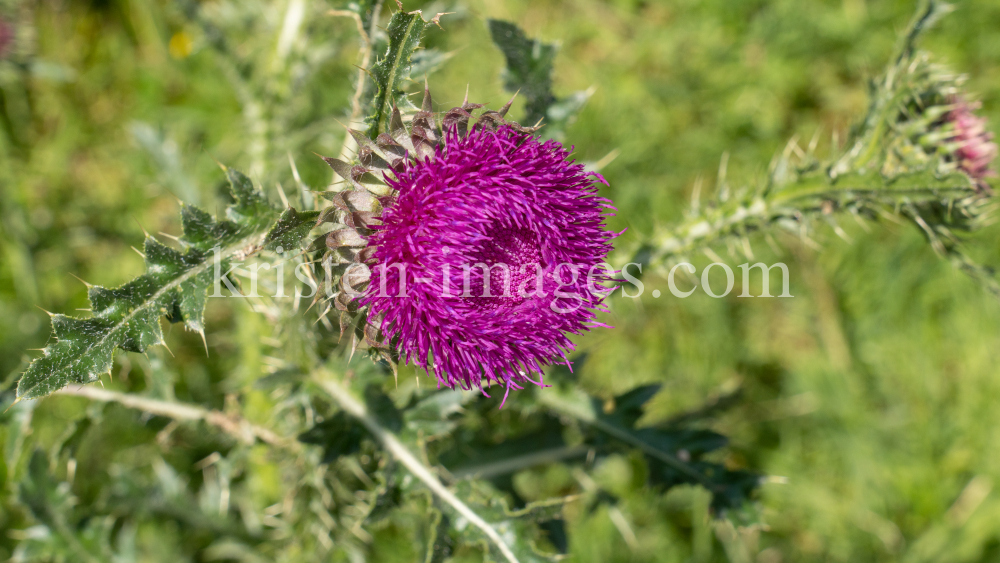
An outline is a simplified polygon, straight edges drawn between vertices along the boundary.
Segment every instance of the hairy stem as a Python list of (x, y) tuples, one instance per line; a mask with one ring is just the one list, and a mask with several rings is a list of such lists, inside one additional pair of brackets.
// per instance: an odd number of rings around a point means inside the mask
[(244, 443), (252, 443), (256, 440), (278, 447), (297, 451), (302, 448), (297, 442), (283, 438), (270, 430), (250, 423), (244, 419), (227, 415), (219, 411), (206, 409), (195, 405), (153, 399), (81, 385), (72, 385), (55, 392), (56, 394), (82, 397), (97, 401), (118, 403), (125, 407), (180, 421), (196, 421), (200, 420), (217, 427)]
[[(654, 270), (690, 258), (693, 253), (708, 249), (713, 245), (740, 239), (781, 222), (800, 225), (803, 237), (808, 231), (807, 219), (823, 217), (832, 221), (832, 213), (847, 210), (854, 212), (863, 209), (888, 212), (897, 216), (899, 210), (913, 203), (928, 203), (946, 201), (960, 202), (976, 194), (966, 177), (955, 174), (937, 180), (925, 177), (901, 178), (896, 183), (888, 183), (875, 175), (869, 175), (834, 178), (824, 172), (814, 172), (795, 179), (775, 190), (764, 191), (751, 197), (732, 199), (711, 207), (696, 208), (696, 212), (676, 226), (642, 241), (650, 252), (647, 262)], [(624, 258), (633, 258), (639, 249), (632, 247)], [(743, 246), (749, 258), (753, 258), (746, 241)]]
[(385, 429), (368, 411), (366, 407), (338, 382), (327, 376), (315, 374), (313, 380), (321, 388), (348, 414), (360, 421), (391, 455), (428, 487), (431, 491), (484, 533), (496, 546), (508, 562), (517, 563), (518, 559), (495, 529), (443, 485), (439, 479), (391, 432)]

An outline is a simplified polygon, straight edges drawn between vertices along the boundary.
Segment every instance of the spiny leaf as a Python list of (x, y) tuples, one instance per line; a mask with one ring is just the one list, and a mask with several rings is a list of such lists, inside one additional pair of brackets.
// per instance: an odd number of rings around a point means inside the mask
[(525, 97), (527, 115), (525, 121), (532, 124), (546, 117), (547, 110), (557, 100), (552, 92), (552, 76), (553, 64), (557, 49), (555, 45), (528, 38), (516, 24), (506, 21), (491, 19), (488, 23), (493, 42), (503, 53), (506, 59), (505, 86), (509, 91), (518, 91)]
[(442, 52), (437, 49), (421, 49), (412, 54), (410, 74), (418, 79), (434, 73), (455, 54), (451, 52)]
[(391, 17), (387, 30), (389, 38), (388, 48), (384, 56), (371, 67), (370, 72), (376, 87), (376, 93), (372, 102), (372, 110), (366, 121), (368, 128), (366, 132), (367, 136), (374, 139), (387, 128), (393, 106), (408, 107), (412, 106), (401, 87), (403, 81), (409, 77), (412, 53), (419, 43), (425, 24), (419, 12), (410, 13), (398, 11)]
[(236, 170), (223, 166), (227, 176), (235, 203), (226, 209), (227, 219), (239, 225), (242, 230), (252, 230), (271, 223), (275, 209), (268, 201), (262, 192), (256, 189), (250, 179)]
[(450, 434), (459, 423), (451, 416), (461, 412), (464, 404), (475, 397), (474, 393), (457, 390), (441, 390), (421, 400), (411, 407), (404, 411), (403, 415), (407, 432), (420, 435), (425, 439), (432, 439)]
[(111, 526), (109, 520), (82, 522), (74, 509), (78, 501), (72, 497), (67, 483), (61, 483), (50, 473), (47, 456), (40, 450), (35, 450), (29, 462), (26, 475), (19, 485), (19, 499), (29, 510), (34, 518), (45, 526), (49, 533), (49, 541), (41, 547), (46, 551), (69, 554), (72, 560), (93, 563), (108, 561), (111, 554), (110, 545)]
[[(558, 554), (548, 552), (543, 546), (543, 534), (539, 527), (539, 523), (561, 518), (563, 507), (576, 497), (560, 497), (533, 502), (518, 510), (511, 510), (501, 493), (485, 482), (461, 479), (454, 487), (455, 494), (497, 531), (520, 562), (529, 563), (554, 561), (560, 558)], [(506, 561), (496, 546), (478, 527), (470, 525), (455, 525), (454, 529), (463, 544), (479, 544), (484, 549), (484, 561), (500, 563)], [(442, 504), (443, 510), (456, 522), (465, 520)]]
[(315, 224), (320, 215), (320, 211), (307, 211), (299, 212), (292, 208), (287, 208), (265, 237), (264, 248), (273, 251), (280, 247), (285, 251), (291, 250), (299, 247), (306, 236)]
[(57, 340), (43, 350), (43, 356), (33, 361), (19, 381), (17, 392), (18, 400), (40, 398), (72, 383), (82, 384), (95, 381), (111, 368), (115, 349), (140, 352), (163, 341), (160, 317), (165, 316), (172, 322), (184, 322), (189, 330), (203, 331), (203, 313), (207, 290), (211, 288), (217, 270), (227, 271), (228, 258), (249, 246), (257, 245), (279, 213), (245, 175), (223, 166), (229, 180), (235, 203), (226, 210), (227, 220), (218, 221), (195, 207), (182, 205), (181, 216), (184, 233), (179, 240), (185, 252), (172, 249), (151, 237), (145, 238), (144, 253), (147, 272), (118, 288), (110, 289), (94, 286), (89, 289), (92, 317), (82, 319), (59, 315), (52, 315), (53, 330)]
[(725, 437), (707, 430), (644, 428), (635, 428), (644, 410), (644, 405), (659, 389), (658, 384), (638, 388), (615, 398), (615, 409), (609, 413), (604, 412), (602, 401), (597, 398), (589, 397), (581, 391), (551, 389), (539, 396), (543, 404), (564, 415), (570, 415), (596, 430), (603, 436), (594, 445), (613, 448), (615, 443), (638, 448), (644, 453), (649, 465), (651, 482), (668, 488), (681, 484), (701, 485), (712, 494), (712, 507), (718, 512), (739, 508), (746, 503), (761, 481), (760, 476), (749, 472), (729, 469), (720, 464), (702, 460), (703, 455), (723, 447), (728, 443)]
[(557, 98), (552, 91), (553, 62), (558, 51), (557, 45), (544, 43), (537, 39), (529, 38), (515, 23), (492, 19), (488, 23), (493, 42), (506, 57), (506, 69), (504, 73), (505, 89), (525, 97), (526, 115), (523, 121), (530, 126), (544, 119), (545, 126), (543, 133), (551, 137), (558, 137), (583, 106), (591, 94), (591, 90), (577, 92), (563, 99)]
[(982, 179), (969, 176), (951, 139), (953, 125), (948, 117), (963, 89), (961, 76), (933, 62), (928, 53), (916, 50), (916, 40), (951, 7), (933, 0), (923, 3), (909, 31), (902, 38), (898, 56), (889, 63), (883, 75), (871, 83), (871, 101), (866, 115), (853, 129), (846, 147), (825, 161), (814, 155), (815, 143), (805, 152), (792, 139), (783, 154), (776, 155), (765, 183), (731, 190), (721, 171), (716, 203), (704, 207), (694, 202), (686, 220), (632, 249), (636, 259), (644, 259), (655, 269), (664, 270), (714, 246), (740, 244), (749, 249), (748, 235), (776, 227), (790, 230), (810, 244), (816, 225), (831, 224), (838, 236), (848, 238), (836, 223), (837, 213), (875, 219), (881, 216), (909, 221), (922, 231), (936, 252), (950, 260), (997, 295), (1000, 288), (990, 270), (975, 263), (964, 252), (955, 232), (970, 232), (991, 224), (995, 201)]

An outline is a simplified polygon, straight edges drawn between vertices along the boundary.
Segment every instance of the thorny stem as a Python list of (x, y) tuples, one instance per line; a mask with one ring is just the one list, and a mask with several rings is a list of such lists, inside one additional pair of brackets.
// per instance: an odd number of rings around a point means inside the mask
[[(894, 190), (890, 185), (876, 188), (854, 184), (850, 182), (834, 183), (831, 179), (823, 177), (806, 177), (777, 191), (751, 201), (740, 202), (735, 205), (725, 206), (710, 216), (701, 212), (648, 242), (653, 247), (649, 263), (653, 268), (662, 267), (673, 259), (684, 256), (732, 237), (743, 237), (785, 218), (799, 220), (803, 214), (820, 211), (823, 202), (839, 202), (845, 198), (858, 202), (866, 199), (873, 205), (883, 204), (895, 207), (897, 202), (918, 201), (927, 197), (959, 199), (973, 194), (967, 185), (945, 186), (933, 190), (925, 187), (907, 187)], [(634, 247), (629, 254), (635, 255)]]
[(56, 394), (82, 397), (97, 401), (118, 403), (125, 407), (180, 421), (195, 421), (200, 420), (217, 427), (244, 443), (252, 443), (256, 440), (275, 446), (296, 451), (301, 448), (297, 442), (286, 439), (267, 429), (250, 423), (244, 419), (227, 415), (219, 411), (206, 409), (199, 406), (147, 398), (134, 395), (100, 389), (90, 386), (72, 385), (55, 392)]
[(484, 533), (497, 547), (509, 563), (518, 563), (518, 560), (507, 544), (500, 536), (498, 532), (442, 484), (440, 480), (420, 461), (409, 450), (393, 433), (385, 429), (349, 391), (338, 382), (317, 372), (313, 377), (314, 382), (321, 388), (347, 413), (362, 423), (375, 439), (379, 441), (392, 456), (428, 487), (431, 491)]
[[(462, 516), (482, 531), (497, 547), (509, 563), (520, 563), (517, 558), (495, 529), (443, 485), (430, 469), (417, 459), (393, 433), (385, 429), (350, 392), (339, 383), (327, 377), (314, 376), (314, 381), (346, 412), (361, 422), (389, 453), (440, 498), (451, 506)], [(244, 419), (194, 405), (153, 399), (81, 385), (74, 385), (59, 390), (54, 394), (83, 397), (91, 400), (117, 403), (125, 407), (180, 421), (203, 421), (219, 428), (244, 443), (253, 443), (255, 439), (274, 446), (297, 451), (301, 449), (298, 443), (284, 438), (267, 429), (250, 423)]]
[[(361, 99), (363, 95), (367, 73), (374, 47), (373, 37), (376, 31), (378, 19), (384, 0), (378, 0), (372, 10), (372, 15), (369, 29), (365, 31), (361, 17), (357, 12), (342, 10), (330, 10), (328, 15), (350, 17), (355, 19), (362, 42), (361, 57), (361, 63), (359, 68), (356, 89), (352, 99), (352, 111), (348, 127), (354, 127), (361, 117), (362, 107)], [(348, 159), (353, 149), (352, 136), (346, 131), (339, 159)]]
[(953, 232), (974, 230), (988, 224), (996, 205), (984, 196), (990, 191), (951, 160), (940, 160), (955, 149), (944, 146), (927, 147), (921, 136), (938, 127), (961, 83), (961, 78), (941, 70), (914, 49), (917, 37), (950, 8), (939, 1), (928, 0), (902, 41), (898, 56), (875, 86), (867, 113), (846, 148), (825, 165), (813, 155), (818, 137), (804, 153), (794, 139), (773, 163), (765, 184), (758, 189), (744, 188), (733, 198), (725, 180), (725, 157), (720, 167), (718, 200), (712, 205), (700, 207), (695, 196), (690, 215), (674, 227), (645, 238), (630, 248), (623, 248), (615, 263), (633, 260), (660, 272), (700, 251), (713, 260), (720, 260), (711, 247), (726, 242), (733, 255), (740, 246), (748, 259), (754, 259), (748, 235), (777, 225), (797, 232), (806, 244), (816, 246), (808, 237), (813, 220), (827, 221), (841, 238), (850, 239), (835, 221), (836, 211), (850, 211), (860, 220), (861, 216), (881, 215), (890, 219), (905, 218), (921, 229), (936, 252), (979, 281), (995, 294), (1000, 294), (1000, 287), (990, 269), (977, 264), (965, 254)]

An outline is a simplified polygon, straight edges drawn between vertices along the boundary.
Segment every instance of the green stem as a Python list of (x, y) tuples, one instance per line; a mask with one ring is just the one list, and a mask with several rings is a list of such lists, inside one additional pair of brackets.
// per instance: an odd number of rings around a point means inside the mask
[[(652, 252), (649, 262), (654, 269), (661, 268), (694, 252), (733, 238), (745, 237), (752, 232), (764, 229), (783, 219), (801, 221), (804, 216), (822, 213), (828, 210), (839, 211), (844, 209), (881, 208), (897, 209), (901, 206), (922, 203), (956, 202), (975, 195), (975, 189), (964, 174), (956, 173), (939, 178), (929, 173), (905, 175), (892, 179), (884, 179), (878, 171), (861, 175), (853, 174), (832, 178), (825, 172), (816, 171), (799, 177), (775, 190), (725, 202), (717, 207), (704, 208), (675, 227), (644, 243)], [(638, 248), (630, 248), (629, 257), (634, 256)]]
[(388, 452), (436, 495), (453, 508), (462, 516), (478, 528), (494, 543), (509, 563), (519, 563), (508, 544), (499, 536), (498, 532), (453, 493), (445, 487), (429, 468), (425, 465), (390, 431), (384, 428), (368, 411), (365, 405), (357, 399), (340, 383), (321, 371), (313, 374), (313, 381), (322, 389), (348, 414), (363, 424), (371, 434)]
[(180, 421), (195, 421), (200, 420), (217, 427), (245, 443), (251, 444), (256, 440), (296, 452), (301, 450), (300, 443), (283, 438), (270, 430), (250, 423), (244, 419), (227, 415), (219, 411), (206, 409), (197, 405), (153, 399), (130, 394), (104, 390), (92, 386), (72, 385), (55, 392), (54, 394), (76, 396), (102, 402), (115, 402), (125, 407)]

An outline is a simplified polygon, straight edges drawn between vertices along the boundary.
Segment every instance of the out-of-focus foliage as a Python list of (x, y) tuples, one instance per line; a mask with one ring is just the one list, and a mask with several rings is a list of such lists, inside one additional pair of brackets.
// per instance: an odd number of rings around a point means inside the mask
[(555, 58), (558, 51), (556, 44), (548, 44), (536, 39), (530, 39), (515, 23), (490, 18), (487, 23), (494, 43), (504, 55), (506, 63), (504, 75), (505, 89), (525, 97), (525, 123), (529, 125), (544, 123), (543, 135), (562, 140), (566, 128), (594, 91), (590, 90), (576, 92), (565, 98), (557, 99), (553, 93), (553, 73)]
[[(621, 414), (622, 396), (644, 384), (661, 384), (635, 425), (648, 436), (683, 428), (690, 439), (729, 436), (728, 448), (674, 451), (672, 457), (770, 477), (761, 489), (759, 514), (709, 518), (713, 496), (702, 487), (657, 488), (658, 465), (642, 450), (545, 403), (561, 390), (531, 390), (507, 401), (432, 389), (405, 368), (398, 378), (336, 349), (336, 332), (303, 313), (311, 299), (210, 299), (206, 310), (207, 358), (200, 337), (175, 325), (163, 334), (169, 347), (118, 355), (104, 387), (165, 401), (196, 404), (286, 438), (276, 447), (205, 422), (182, 422), (80, 397), (59, 395), (12, 405), (15, 382), (33, 356), (23, 351), (48, 344), (45, 310), (68, 312), (87, 306), (86, 288), (68, 274), (113, 287), (142, 273), (141, 232), (180, 234), (175, 196), (214, 212), (230, 202), (213, 158), (245, 171), (277, 201), (281, 190), (298, 209), (312, 208), (311, 191), (329, 183), (327, 166), (310, 153), (338, 154), (355, 87), (358, 36), (352, 19), (325, 15), (338, 6), (312, 1), (179, 3), (136, 1), (0, 3), (0, 17), (16, 25), (16, 41), (0, 62), (0, 332), (0, 373), (6, 378), (0, 418), (0, 559), (35, 561), (361, 561), (480, 561), (484, 549), (470, 529), (352, 424), (305, 374), (325, 361), (390, 426), (491, 522), (506, 522), (531, 553), (571, 552), (577, 561), (992, 561), (1000, 554), (1000, 476), (992, 455), (998, 438), (1000, 307), (992, 297), (936, 256), (912, 226), (843, 224), (851, 244), (818, 228), (818, 250), (780, 239), (780, 256), (755, 238), (758, 260), (788, 262), (795, 299), (721, 298), (672, 299), (661, 276), (646, 276), (642, 299), (613, 298), (608, 329), (581, 337), (574, 387), (600, 399), (586, 404), (596, 419)], [(697, 179), (714, 180), (722, 152), (729, 152), (728, 178), (751, 181), (794, 134), (808, 140), (819, 129), (819, 151), (832, 148), (867, 106), (867, 79), (880, 73), (914, 7), (909, 1), (526, 1), (406, 5), (406, 9), (454, 13), (428, 29), (413, 62), (455, 53), (430, 83), (442, 108), (460, 104), (464, 93), (497, 106), (509, 97), (500, 70), (507, 60), (493, 45), (484, 18), (512, 21), (544, 43), (562, 43), (554, 62), (554, 97), (597, 87), (586, 108), (565, 132), (580, 159), (600, 163), (619, 211), (611, 226), (645, 234), (682, 217)], [(1000, 85), (1000, 7), (990, 0), (964, 0), (921, 45), (951, 67), (967, 73), (994, 124)], [(982, 264), (1000, 263), (993, 227), (967, 246)], [(545, 513), (527, 523), (513, 517), (524, 508)]]

